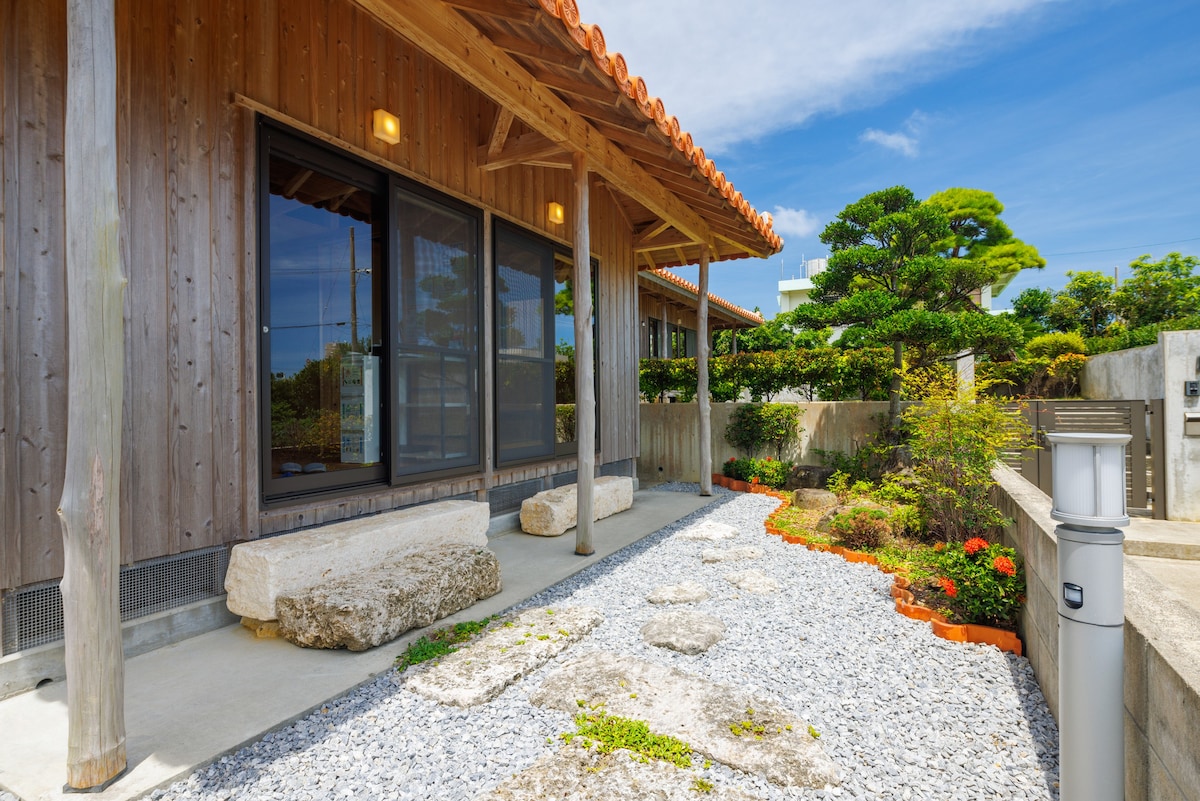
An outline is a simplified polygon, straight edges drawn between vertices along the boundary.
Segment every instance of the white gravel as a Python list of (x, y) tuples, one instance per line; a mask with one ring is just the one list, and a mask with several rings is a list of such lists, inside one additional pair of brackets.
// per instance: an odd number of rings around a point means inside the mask
[[(560, 662), (592, 649), (623, 652), (776, 698), (812, 724), (845, 780), (840, 787), (821, 790), (786, 790), (718, 765), (698, 770), (715, 783), (733, 785), (767, 799), (799, 798), (888, 799), (1058, 799), (1058, 732), (1027, 660), (988, 647), (953, 643), (933, 637), (928, 625), (897, 615), (887, 591), (891, 580), (875, 569), (767, 537), (761, 523), (778, 502), (768, 497), (717, 490), (720, 501), (549, 589), (522, 605), (583, 605), (599, 607), (607, 618), (590, 636), (489, 703), (470, 709), (444, 708), (405, 689), (403, 674), (389, 673), (327, 704), (324, 709), (200, 770), (151, 798), (174, 799), (470, 799), (557, 748), (559, 734), (574, 729), (569, 715), (531, 706), (527, 696)], [(653, 588), (689, 580), (701, 582), (711, 596), (689, 607), (724, 620), (727, 637), (702, 655), (688, 656), (644, 644), (639, 628), (660, 609), (644, 599)], [(713, 545), (672, 535), (701, 519), (734, 525), (741, 533), (721, 547), (757, 546), (766, 552), (760, 560), (738, 563), (738, 570), (751, 565), (779, 581), (780, 591), (763, 596), (739, 591), (722, 578), (733, 566), (702, 563), (700, 553)], [(695, 492), (697, 486), (676, 484), (658, 489)]]

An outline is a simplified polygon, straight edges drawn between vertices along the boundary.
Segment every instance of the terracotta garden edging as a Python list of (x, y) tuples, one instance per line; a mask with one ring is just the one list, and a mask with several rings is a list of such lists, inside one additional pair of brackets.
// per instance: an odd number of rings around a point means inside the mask
[(1011, 652), (1018, 656), (1022, 655), (1022, 642), (1014, 632), (978, 624), (958, 624), (950, 622), (930, 608), (915, 602), (914, 596), (907, 588), (909, 584), (907, 579), (897, 576), (892, 587), (891, 593), (895, 600), (896, 611), (904, 616), (917, 620), (930, 622), (932, 632), (937, 636), (950, 641), (992, 645), (1003, 651)]

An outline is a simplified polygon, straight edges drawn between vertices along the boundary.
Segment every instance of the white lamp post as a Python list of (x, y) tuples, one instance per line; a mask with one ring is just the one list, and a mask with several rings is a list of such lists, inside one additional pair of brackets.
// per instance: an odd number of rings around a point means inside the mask
[(1122, 434), (1051, 433), (1046, 436), (1053, 448), (1053, 518), (1061, 522), (1056, 528), (1058, 555), (1060, 778), (1061, 801), (1121, 801), (1124, 797), (1123, 687), (1123, 533), (1116, 527), (1127, 525), (1125, 475), (1125, 447), (1132, 437)]

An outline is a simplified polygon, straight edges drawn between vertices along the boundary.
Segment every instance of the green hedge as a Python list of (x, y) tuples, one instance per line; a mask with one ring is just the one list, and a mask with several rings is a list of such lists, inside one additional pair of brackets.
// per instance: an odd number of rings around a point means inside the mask
[[(787, 390), (824, 400), (886, 400), (893, 367), (893, 355), (890, 348), (867, 348), (842, 350), (830, 347), (746, 353), (713, 357), (710, 361), (710, 397), (719, 402), (735, 400), (746, 390), (756, 403)], [(660, 401), (673, 391), (679, 401), (689, 402), (695, 399), (697, 383), (696, 358), (680, 359), (642, 359), (640, 367), (639, 386), (644, 399), (649, 402)]]

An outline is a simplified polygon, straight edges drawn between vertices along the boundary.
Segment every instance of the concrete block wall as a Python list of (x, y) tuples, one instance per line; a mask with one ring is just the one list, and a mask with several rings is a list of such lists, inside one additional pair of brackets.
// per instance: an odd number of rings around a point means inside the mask
[[(665, 481), (699, 481), (699, 452), (697, 436), (699, 413), (697, 403), (644, 404), (640, 406), (640, 451), (638, 461), (638, 480), (650, 484)], [(880, 429), (880, 422), (888, 407), (887, 402), (812, 402), (794, 404), (801, 409), (799, 424), (803, 430), (797, 443), (785, 451), (782, 458), (800, 464), (821, 464), (816, 449), (851, 453), (869, 442)], [(712, 403), (711, 419), (713, 470), (719, 472), (722, 463), (738, 452), (724, 440), (724, 432), (734, 411), (741, 403)], [(759, 457), (775, 454), (764, 452)]]
[[(1124, 674), (1126, 801), (1200, 801), (1200, 613), (1183, 604), (1146, 573), (1127, 561), (1124, 570), (1125, 615)], [(1015, 522), (1004, 531), (1005, 541), (1023, 556), (1027, 579), (1027, 601), (1019, 624), (1026, 651), (1053, 714), (1058, 718), (1058, 683), (1057, 547), (1050, 498), (1012, 470), (1002, 466), (993, 471), (998, 484), (994, 501), (1004, 514)]]

